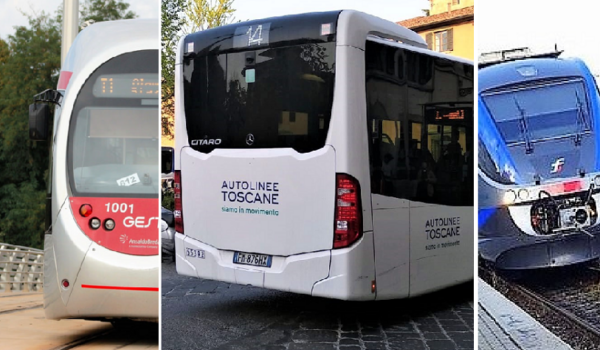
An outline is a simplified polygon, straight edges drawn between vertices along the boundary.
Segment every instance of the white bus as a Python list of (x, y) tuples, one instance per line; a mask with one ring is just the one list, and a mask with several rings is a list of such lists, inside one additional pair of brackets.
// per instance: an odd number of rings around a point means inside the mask
[[(30, 134), (33, 139), (52, 140), (51, 178), (47, 203), (48, 218), (45, 239), (44, 285), (44, 307), (47, 319), (77, 318), (109, 320), (117, 323), (122, 320), (158, 321), (159, 247), (159, 191), (161, 181), (159, 171), (159, 61), (158, 20), (126, 20), (93, 24), (78, 34), (61, 69), (57, 90), (45, 92), (37, 96), (38, 102), (30, 106)], [(44, 129), (50, 118), (48, 103), (56, 103), (51, 135)]]
[(175, 236), (177, 270), (180, 274), (317, 296), (349, 300), (377, 300), (410, 297), (473, 279), (473, 62), (429, 51), (419, 35), (398, 25), (354, 10), (284, 16), (228, 25), (188, 35), (180, 42), (176, 65)]

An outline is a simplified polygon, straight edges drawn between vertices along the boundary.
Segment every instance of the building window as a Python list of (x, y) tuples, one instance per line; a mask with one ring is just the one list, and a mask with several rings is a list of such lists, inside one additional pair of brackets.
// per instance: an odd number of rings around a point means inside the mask
[(428, 47), (429, 48), (436, 51), (441, 52), (453, 51), (453, 29), (447, 29), (447, 30), (435, 32), (436, 33), (429, 33), (426, 35), (426, 39)]

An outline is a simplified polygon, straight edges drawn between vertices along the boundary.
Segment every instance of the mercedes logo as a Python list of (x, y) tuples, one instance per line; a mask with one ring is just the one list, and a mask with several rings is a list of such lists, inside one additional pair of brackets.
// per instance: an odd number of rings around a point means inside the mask
[(246, 141), (247, 145), (251, 146), (253, 144), (255, 139), (253, 134), (248, 134), (246, 137)]

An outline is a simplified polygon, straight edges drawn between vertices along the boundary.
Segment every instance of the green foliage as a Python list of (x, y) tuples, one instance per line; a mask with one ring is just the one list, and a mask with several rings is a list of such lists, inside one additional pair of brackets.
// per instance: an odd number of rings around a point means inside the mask
[(185, 11), (186, 15), (189, 19), (189, 23), (188, 32), (191, 33), (232, 23), (234, 19), (232, 14), (236, 11), (233, 8), (233, 4), (234, 0), (189, 0), (190, 4)]
[(175, 54), (179, 40), (184, 33), (190, 33), (232, 23), (234, 19), (233, 0), (162, 0), (162, 56), (161, 60), (162, 70), (161, 86), (162, 90), (161, 102), (162, 134), (172, 139), (172, 134), (174, 110), (174, 70)]
[(95, 22), (125, 19), (131, 19), (136, 17), (136, 14), (128, 9), (130, 5), (120, 0), (85, 0), (82, 4), (80, 15), (80, 22), (82, 23), (92, 19)]
[[(7, 243), (42, 248), (42, 234), (44, 229), (46, 182), (48, 178), (49, 150), (48, 142), (35, 142), (29, 140), (28, 127), (28, 107), (33, 101), (33, 96), (41, 91), (56, 87), (60, 69), (61, 17), (58, 13), (53, 17), (44, 13), (35, 16), (29, 15), (29, 26), (15, 27), (15, 33), (5, 41), (0, 40), (0, 238)], [(136, 17), (131, 11), (126, 12), (129, 5), (118, 0), (88, 0), (84, 5), (85, 20), (90, 19), (97, 21)]]
[(28, 131), (28, 106), (32, 101), (33, 95), (51, 87), (56, 86), (60, 63), (60, 31), (54, 19), (43, 13), (36, 18), (29, 16), (29, 27), (17, 27), (15, 33), (9, 37), (3, 52), (0, 52), (0, 81), (0, 231), (5, 234), (4, 239), (10, 243), (41, 248), (41, 234), (44, 223), (44, 202), (48, 162), (48, 142), (30, 142)]
[(174, 192), (171, 190), (167, 191), (165, 191), (164, 190), (162, 199), (161, 206), (169, 210), (173, 211), (174, 209)]
[(175, 54), (177, 49), (177, 45), (181, 36), (181, 28), (185, 25), (186, 21), (183, 13), (183, 9), (185, 5), (185, 0), (163, 0), (161, 6), (161, 43), (162, 47), (161, 62), (161, 86), (162, 134), (171, 138), (173, 138), (172, 132), (174, 111), (174, 84)]

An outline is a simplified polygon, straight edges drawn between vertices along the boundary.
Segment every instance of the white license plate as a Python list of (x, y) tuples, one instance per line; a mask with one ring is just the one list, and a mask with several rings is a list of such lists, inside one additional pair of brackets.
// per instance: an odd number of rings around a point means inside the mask
[(233, 259), (233, 263), (240, 264), (265, 267), (271, 268), (272, 256), (268, 255), (250, 253), (236, 252), (235, 251)]

